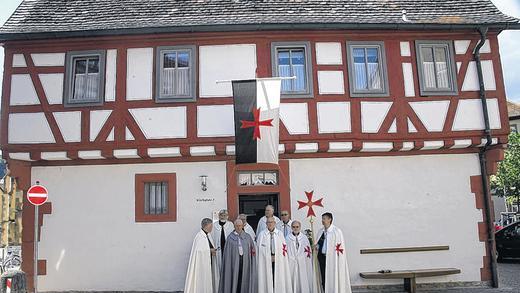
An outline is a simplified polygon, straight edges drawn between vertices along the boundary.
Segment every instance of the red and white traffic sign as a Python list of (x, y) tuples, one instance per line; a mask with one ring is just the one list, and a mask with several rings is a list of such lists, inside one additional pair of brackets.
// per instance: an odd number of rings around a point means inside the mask
[(30, 187), (27, 193), (27, 198), (30, 203), (36, 206), (38, 206), (42, 205), (47, 201), (48, 197), (48, 193), (47, 189), (43, 186), (39, 185), (35, 185)]

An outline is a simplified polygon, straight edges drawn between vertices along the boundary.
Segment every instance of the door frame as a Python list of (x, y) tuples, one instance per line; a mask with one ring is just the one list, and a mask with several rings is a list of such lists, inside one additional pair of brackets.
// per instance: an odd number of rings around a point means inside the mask
[[(279, 202), (278, 202), (280, 211), (285, 210), (291, 211), (290, 192), (289, 160), (280, 160), (278, 164), (261, 163), (249, 164), (242, 164), (236, 165), (234, 161), (226, 161), (227, 179), (227, 204), (229, 216), (231, 219), (235, 219), (238, 215), (239, 207), (239, 195), (252, 195), (266, 193), (279, 193)], [(278, 185), (248, 186), (239, 186), (237, 176), (240, 171), (278, 171)]]

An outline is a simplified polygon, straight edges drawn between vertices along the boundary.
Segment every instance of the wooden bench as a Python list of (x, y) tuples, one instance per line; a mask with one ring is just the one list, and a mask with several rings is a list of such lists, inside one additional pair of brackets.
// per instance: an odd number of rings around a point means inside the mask
[(423, 277), (431, 277), (448, 275), (461, 273), (461, 269), (451, 268), (443, 268), (439, 269), (430, 269), (408, 270), (394, 271), (387, 273), (372, 272), (368, 272), (360, 273), (360, 277), (367, 279), (404, 279), (404, 287), (405, 291), (412, 293), (416, 293), (416, 278)]

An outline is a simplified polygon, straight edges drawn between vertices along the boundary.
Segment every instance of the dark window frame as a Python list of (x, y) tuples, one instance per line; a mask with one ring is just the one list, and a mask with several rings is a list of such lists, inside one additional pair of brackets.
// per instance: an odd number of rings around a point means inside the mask
[[(389, 97), (389, 86), (387, 68), (386, 57), (386, 53), (385, 46), (383, 41), (346, 41), (347, 55), (348, 72), (349, 84), (349, 92), (351, 97)], [(355, 75), (353, 49), (356, 48), (378, 48), (379, 52), (379, 67), (381, 75), (382, 81), (381, 79), (382, 89), (380, 90), (356, 90), (354, 84), (355, 86)]]
[[(174, 46), (161, 46), (156, 48), (155, 89), (155, 99), (156, 103), (183, 102), (187, 102), (196, 101), (197, 77), (197, 49), (195, 45), (178, 45)], [(189, 63), (191, 83), (189, 87), (190, 89), (190, 95), (161, 95), (161, 89), (162, 84), (161, 73), (163, 68), (164, 60), (163, 55), (169, 52), (173, 52), (176, 51), (189, 51), (190, 58)]]
[(311, 53), (312, 54), (311, 46), (310, 42), (302, 41), (297, 41), (295, 42), (271, 42), (271, 54), (272, 72), (272, 76), (277, 77), (279, 76), (278, 67), (278, 53), (279, 49), (303, 49), (304, 51), (306, 86), (304, 91), (294, 93), (281, 91), (281, 98), (313, 98), (314, 96), (313, 68)]
[[(135, 174), (135, 222), (177, 222), (177, 186), (176, 173), (152, 173), (150, 174)], [(145, 184), (152, 182), (167, 182), (168, 186), (168, 212), (163, 214), (145, 214)]]
[[(457, 69), (455, 59), (455, 53), (454, 48), (453, 41), (445, 40), (415, 40), (416, 60), (417, 68), (418, 72), (420, 95), (423, 96), (447, 96), (458, 95)], [(441, 47), (446, 48), (447, 55), (447, 63), (448, 61), (447, 69), (451, 72), (448, 72), (448, 76), (450, 84), (450, 89), (433, 89), (425, 87), (425, 81), (421, 50), (422, 47)], [(437, 79), (437, 75), (435, 78)]]
[[(63, 105), (66, 107), (75, 107), (96, 106), (104, 105), (104, 97), (106, 73), (106, 50), (91, 50), (89, 51), (70, 51), (66, 53), (64, 90), (63, 93)], [(75, 59), (86, 58), (89, 57), (99, 57), (99, 75), (98, 96), (96, 100), (88, 101), (86, 100), (72, 101), (74, 93), (75, 67)]]

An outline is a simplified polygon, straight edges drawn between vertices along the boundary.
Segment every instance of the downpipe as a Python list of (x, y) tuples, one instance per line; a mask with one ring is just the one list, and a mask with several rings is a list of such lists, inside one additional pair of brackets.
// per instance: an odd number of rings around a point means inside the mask
[(485, 218), (487, 229), (487, 239), (486, 239), (491, 271), (492, 278), (491, 283), (492, 287), (498, 288), (499, 284), (498, 278), (497, 263), (495, 246), (495, 238), (494, 223), (491, 209), (492, 205), (489, 180), (487, 173), (487, 168), (486, 153), (492, 143), (492, 139), (489, 118), (482, 68), (480, 55), (480, 51), (486, 40), (486, 36), (488, 31), (488, 27), (479, 27), (478, 31), (480, 35), (480, 40), (474, 51), (474, 59), (476, 63), (479, 85), (479, 94), (481, 101), (485, 127), (484, 132), (486, 143), (480, 148), (479, 155), (482, 185), (483, 189), (484, 201)]

